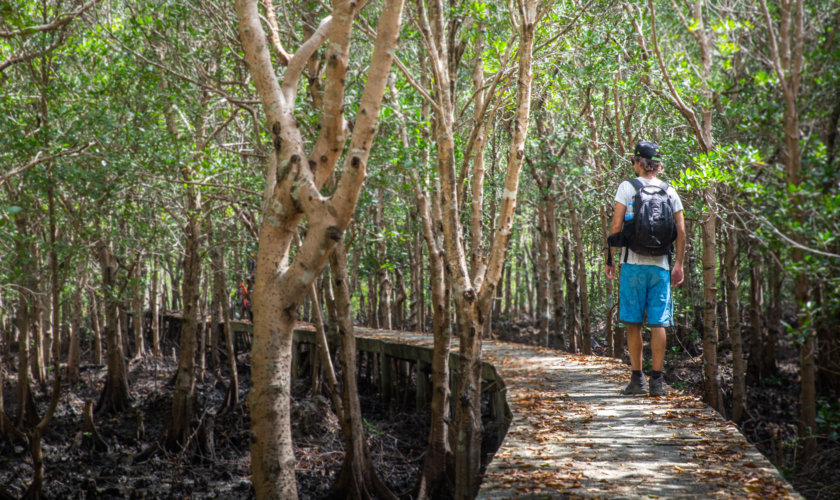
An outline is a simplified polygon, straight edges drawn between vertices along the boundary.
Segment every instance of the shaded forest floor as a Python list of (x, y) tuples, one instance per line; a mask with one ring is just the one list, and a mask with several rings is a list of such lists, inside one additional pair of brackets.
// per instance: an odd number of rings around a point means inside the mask
[[(169, 453), (159, 450), (147, 460), (137, 461), (138, 454), (150, 447), (156, 448), (171, 406), (171, 381), (177, 366), (173, 358), (147, 359), (130, 363), (130, 384), (134, 399), (132, 409), (120, 414), (95, 418), (98, 430), (109, 446), (106, 452), (91, 451), (72, 445), (81, 425), (84, 400), (97, 400), (104, 382), (105, 367), (87, 366), (75, 387), (63, 386), (62, 398), (43, 443), (46, 468), (45, 493), (50, 498), (253, 498), (248, 451), (248, 417), (244, 403), (236, 411), (215, 415), (225, 397), (227, 373), (218, 378), (209, 371), (197, 386), (198, 418), (213, 419), (213, 453)], [(810, 499), (840, 498), (840, 448), (836, 440), (820, 439), (820, 453), (812, 464), (797, 463), (795, 440), (798, 409), (798, 352), (792, 347), (780, 350), (780, 376), (749, 391), (749, 414), (741, 431), (780, 469), (802, 495)], [(409, 494), (419, 474), (428, 429), (426, 419), (397, 401), (385, 408), (370, 387), (360, 387), (369, 443), (378, 473), (396, 494)], [(309, 397), (311, 381), (305, 378), (296, 380), (293, 387), (293, 434), (296, 446), (296, 472), (300, 498), (325, 498), (343, 459), (343, 444), (338, 423), (325, 397)], [(0, 498), (22, 496), (32, 476), (31, 458), (25, 444), (0, 441)], [(666, 379), (673, 387), (698, 397), (702, 390), (702, 358), (683, 354), (670, 353), (666, 365)], [(527, 319), (505, 323), (496, 331), (500, 339), (537, 345), (537, 331)], [(246, 397), (250, 373), (247, 354), (238, 357), (241, 400)], [(17, 406), (11, 374), (6, 374), (4, 392), (6, 410), (10, 413)], [(49, 400), (48, 392), (36, 387), (39, 410), (43, 411)], [(731, 398), (731, 373), (722, 372), (726, 396)], [(595, 344), (594, 353), (604, 354), (604, 347)]]
[[(156, 445), (171, 408), (172, 380), (178, 365), (172, 358), (155, 359), (151, 357), (130, 363), (129, 374), (133, 405), (131, 409), (116, 415), (95, 417), (97, 430), (108, 445), (108, 451), (85, 450), (73, 444), (80, 427), (85, 399), (97, 400), (104, 384), (105, 367), (87, 366), (81, 380), (75, 387), (63, 386), (61, 400), (43, 442), (45, 469), (44, 491), (48, 498), (101, 498), (105, 499), (184, 498), (196, 499), (211, 498), (238, 499), (255, 498), (250, 481), (249, 423), (244, 402), (250, 382), (250, 366), (246, 354), (240, 354), (238, 358), (241, 403), (236, 411), (216, 415), (224, 400), (228, 378), (225, 373), (218, 380), (210, 371), (196, 387), (199, 418), (213, 419), (213, 454), (199, 453), (193, 445), (190, 452), (168, 454)], [(297, 458), (296, 473), (300, 498), (325, 498), (342, 462), (343, 446), (340, 428), (329, 401), (323, 396), (310, 397), (310, 378), (294, 380), (292, 405), (293, 431)], [(394, 492), (406, 492), (416, 480), (425, 445), (426, 425), (421, 417), (397, 408), (383, 408), (374, 394), (362, 391), (361, 398), (373, 460), (379, 474)], [(0, 499), (20, 498), (32, 477), (32, 459), (24, 443), (12, 443), (0, 440)], [(4, 392), (7, 410), (11, 413), (17, 404), (13, 386), (7, 383)], [(50, 395), (35, 386), (39, 411), (47, 406)], [(158, 450), (149, 459), (138, 460), (140, 453), (151, 448)]]

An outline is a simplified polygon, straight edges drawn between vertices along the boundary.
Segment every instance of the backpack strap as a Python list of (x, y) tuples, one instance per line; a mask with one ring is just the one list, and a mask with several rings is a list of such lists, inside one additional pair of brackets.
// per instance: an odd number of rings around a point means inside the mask
[[(634, 208), (634, 218), (640, 207), (641, 203), (641, 191), (644, 187), (644, 184), (637, 178), (630, 178), (629, 181), (635, 190), (635, 194), (633, 198)], [(629, 246), (623, 248), (623, 262), (627, 264), (630, 249)]]

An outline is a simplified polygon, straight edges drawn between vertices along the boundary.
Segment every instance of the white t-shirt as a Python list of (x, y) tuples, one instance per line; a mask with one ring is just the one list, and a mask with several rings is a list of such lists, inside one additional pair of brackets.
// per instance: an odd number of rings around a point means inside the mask
[[(640, 255), (634, 252), (627, 247), (623, 247), (623, 251), (619, 251), (619, 257), (618, 262), (625, 263), (624, 252), (627, 252), (627, 256), (626, 263), (630, 264), (647, 265), (653, 265), (661, 267), (665, 269), (669, 269), (668, 255), (658, 256), (654, 256)], [(636, 193), (635, 189), (630, 181), (624, 181), (619, 186), (615, 197), (615, 201), (624, 205), (627, 209), (625, 216), (635, 214), (631, 205)], [(668, 185), (667, 193), (671, 201), (675, 214), (683, 210), (683, 206), (680, 197), (674, 188)], [(656, 178), (652, 179), (647, 179), (643, 177), (636, 177), (645, 186), (653, 185), (658, 187), (666, 183)]]

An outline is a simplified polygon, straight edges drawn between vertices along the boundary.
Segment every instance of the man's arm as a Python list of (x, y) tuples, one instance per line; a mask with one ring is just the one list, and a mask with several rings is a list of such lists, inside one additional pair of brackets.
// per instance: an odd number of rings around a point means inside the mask
[[(620, 202), (616, 202), (612, 219), (609, 230), (609, 235), (617, 233), (621, 231), (623, 227), (624, 217), (626, 210), (626, 206)], [(611, 265), (607, 264), (605, 271), (608, 278), (613, 279), (615, 276), (615, 264)], [(615, 251), (618, 247), (607, 247), (608, 253), (609, 251), (607, 262), (610, 262), (609, 256), (613, 255)]]
[(674, 216), (677, 228), (676, 249), (676, 254), (674, 266), (671, 272), (671, 282), (673, 286), (678, 286), (683, 282), (684, 276), (683, 266), (686, 247), (686, 234), (684, 216), (683, 211), (678, 211)]

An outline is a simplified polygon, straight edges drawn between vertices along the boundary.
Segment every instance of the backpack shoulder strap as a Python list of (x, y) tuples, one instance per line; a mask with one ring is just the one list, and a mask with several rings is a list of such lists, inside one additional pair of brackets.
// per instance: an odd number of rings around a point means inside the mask
[(638, 195), (638, 193), (644, 186), (642, 182), (637, 179), (639, 178), (633, 178), (628, 181), (632, 184)]

